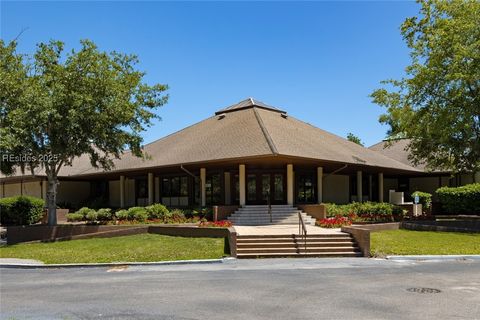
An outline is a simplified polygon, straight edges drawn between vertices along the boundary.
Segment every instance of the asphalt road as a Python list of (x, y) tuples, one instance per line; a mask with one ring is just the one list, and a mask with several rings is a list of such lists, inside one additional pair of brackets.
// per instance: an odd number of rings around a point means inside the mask
[[(0, 269), (0, 319), (240, 319), (244, 320), (259, 319), (416, 319), (480, 319), (480, 260), (437, 262), (390, 261), (360, 258), (347, 259), (285, 259), (243, 260), (213, 265), (189, 265), (116, 268), (36, 269)], [(424, 288), (439, 289), (439, 293), (426, 293), (410, 292), (408, 288)]]

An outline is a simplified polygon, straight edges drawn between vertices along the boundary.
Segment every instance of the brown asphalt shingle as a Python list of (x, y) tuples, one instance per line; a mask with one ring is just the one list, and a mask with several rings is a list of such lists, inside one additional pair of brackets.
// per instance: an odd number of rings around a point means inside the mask
[[(293, 156), (318, 160), (334, 161), (349, 164), (356, 164), (410, 171), (419, 171), (409, 165), (385, 156), (378, 152), (365, 148), (340, 137), (289, 116), (285, 112), (256, 100), (249, 98), (237, 104), (221, 110), (214, 116), (146, 145), (144, 151), (149, 155), (149, 159), (145, 160), (137, 158), (127, 151), (120, 160), (115, 160), (115, 171), (119, 171), (205, 162), (210, 161), (260, 156), (277, 155)], [(102, 171), (91, 167), (88, 157), (84, 156), (74, 161), (74, 167), (66, 167), (61, 170), (60, 176), (76, 176), (97, 173)]]

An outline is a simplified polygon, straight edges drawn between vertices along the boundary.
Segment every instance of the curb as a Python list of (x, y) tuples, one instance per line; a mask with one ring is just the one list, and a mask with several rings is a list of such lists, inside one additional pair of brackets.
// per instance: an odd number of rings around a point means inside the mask
[(109, 267), (134, 266), (153, 266), (176, 265), (184, 265), (207, 264), (214, 264), (225, 263), (229, 262), (236, 261), (236, 258), (230, 257), (226, 257), (228, 258), (216, 259), (190, 260), (167, 261), (149, 262), (124, 262), (102, 263), (88, 263), (66, 264), (23, 264), (19, 263), (15, 264), (0, 264), (0, 268), (27, 269), (42, 269), (65, 268), (86, 268)]
[(395, 255), (393, 256), (386, 256), (386, 260), (397, 261), (442, 261), (475, 260), (480, 260), (480, 255), (403, 255), (405, 256), (399, 255)]

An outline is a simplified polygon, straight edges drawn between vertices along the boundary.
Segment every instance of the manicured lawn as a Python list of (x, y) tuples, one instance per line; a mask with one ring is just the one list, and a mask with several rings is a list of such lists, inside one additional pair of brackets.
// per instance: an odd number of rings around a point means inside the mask
[(371, 254), (375, 256), (394, 255), (442, 255), (465, 254), (480, 254), (480, 234), (447, 232), (414, 231), (406, 230), (388, 230), (390, 231), (371, 232)]
[(110, 238), (102, 238), (43, 243), (18, 244), (0, 247), (0, 258), (20, 258), (40, 260), (48, 264), (57, 263), (81, 263), (104, 262), (131, 262), (135, 261), (142, 262), (173, 260), (204, 259), (221, 258), (224, 254), (224, 238), (198, 238), (176, 237), (151, 234), (136, 235)]

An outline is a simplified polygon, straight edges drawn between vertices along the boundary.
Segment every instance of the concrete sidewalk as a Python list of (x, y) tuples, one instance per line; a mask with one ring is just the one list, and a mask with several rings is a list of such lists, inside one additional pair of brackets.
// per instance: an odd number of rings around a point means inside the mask
[[(298, 225), (266, 225), (262, 226), (234, 226), (235, 231), (236, 229), (237, 234), (242, 236), (247, 235), (288, 235), (297, 234), (298, 236), (299, 230)], [(336, 228), (328, 229), (310, 225), (306, 225), (307, 233), (308, 235), (329, 234), (345, 234), (340, 231), (340, 228)]]

